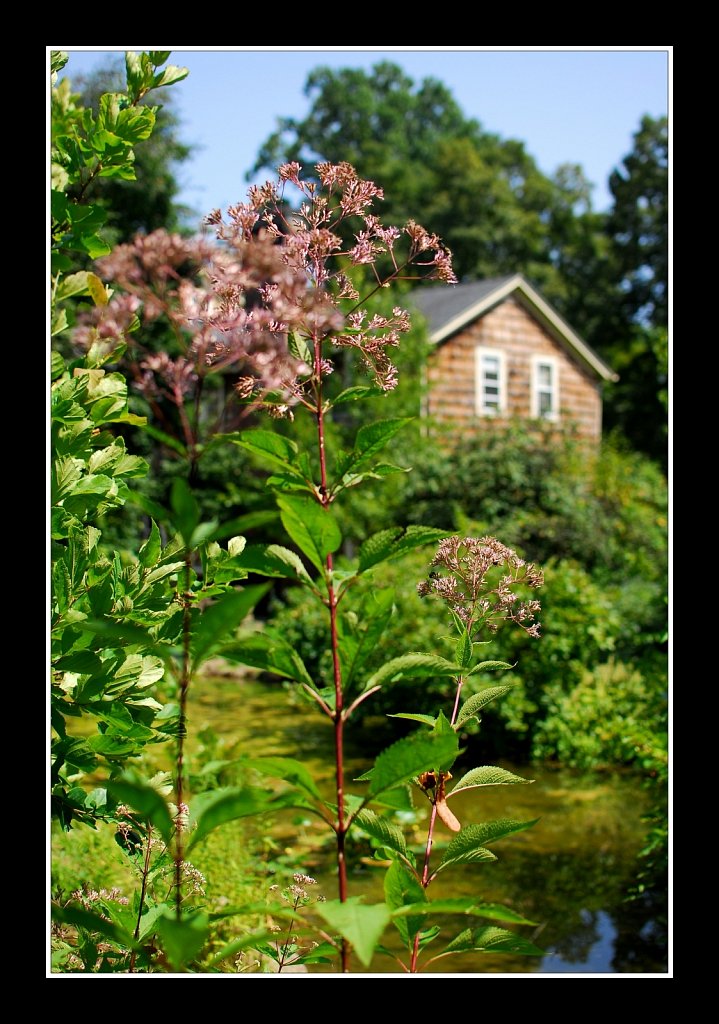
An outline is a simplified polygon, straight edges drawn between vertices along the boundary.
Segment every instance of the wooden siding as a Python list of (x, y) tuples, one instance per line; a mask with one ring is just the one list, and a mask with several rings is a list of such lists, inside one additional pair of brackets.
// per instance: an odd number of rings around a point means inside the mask
[(601, 399), (597, 379), (569, 355), (514, 297), (509, 297), (468, 327), (439, 345), (429, 358), (427, 412), (438, 423), (477, 427), (505, 419), (497, 417), (478, 416), (476, 412), (476, 350), (477, 346), (503, 351), (505, 362), (507, 406), (507, 419), (531, 417), (532, 356), (554, 356), (559, 365), (559, 416), (556, 424), (558, 428), (575, 428), (578, 436), (597, 443), (601, 435)]

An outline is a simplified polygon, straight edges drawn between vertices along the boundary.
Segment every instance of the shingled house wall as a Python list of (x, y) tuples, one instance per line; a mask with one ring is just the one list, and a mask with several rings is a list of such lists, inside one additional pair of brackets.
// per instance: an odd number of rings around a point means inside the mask
[(531, 390), (532, 356), (553, 356), (559, 365), (559, 417), (556, 422), (557, 428), (574, 428), (578, 437), (598, 443), (601, 436), (601, 399), (596, 378), (578, 364), (530, 314), (515, 297), (510, 296), (470, 325), (438, 345), (428, 359), (428, 393), (426, 406), (429, 416), (441, 423), (475, 427), (504, 421), (505, 417), (476, 415), (476, 346), (499, 350), (505, 352), (507, 389), (507, 418), (531, 418)]

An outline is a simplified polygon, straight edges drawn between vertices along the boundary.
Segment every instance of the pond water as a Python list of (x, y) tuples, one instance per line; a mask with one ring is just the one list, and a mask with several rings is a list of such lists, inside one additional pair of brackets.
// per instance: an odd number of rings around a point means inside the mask
[[(533, 973), (666, 973), (666, 933), (660, 901), (627, 902), (627, 892), (637, 872), (636, 856), (644, 839), (643, 815), (648, 797), (636, 778), (619, 775), (581, 775), (565, 770), (500, 762), (501, 766), (535, 782), (531, 785), (502, 786), (471, 790), (452, 799), (452, 809), (463, 824), (499, 818), (540, 819), (534, 827), (493, 846), (498, 862), (462, 866), (440, 875), (429, 891), (432, 898), (464, 896), (505, 904), (540, 925), (519, 930), (547, 953), (541, 958), (475, 954), (449, 957), (429, 966), (427, 972), (528, 974)], [(228, 677), (198, 680), (191, 691), (190, 736), (203, 732), (206, 757), (285, 755), (304, 762), (330, 795), (332, 791), (332, 736), (329, 722), (313, 707), (282, 687)], [(271, 834), (282, 851), (288, 879), (294, 870), (313, 875), (327, 898), (336, 897), (332, 847), (325, 840), (326, 827), (312, 816), (298, 818), (296, 811), (276, 815)], [(348, 852), (350, 896), (364, 894), (367, 902), (381, 902), (384, 868), (372, 860), (372, 849), (358, 837)], [(359, 728), (360, 747), (353, 747), (351, 727), (348, 731), (348, 778), (355, 778), (368, 767), (367, 750), (384, 746), (384, 739), (374, 743), (372, 721)], [(413, 849), (420, 850), (430, 806), (417, 799), (417, 821), (409, 826)], [(445, 942), (470, 924), (480, 926), (481, 919), (454, 918), (440, 921)], [(372, 973), (397, 973), (400, 967), (389, 957), (377, 955), (367, 970)], [(453, 836), (440, 824), (436, 838), (435, 851)], [(388, 948), (401, 953), (399, 938), (393, 943), (389, 929), (382, 940)], [(484, 762), (473, 757), (472, 763), (458, 763), (455, 776)]]

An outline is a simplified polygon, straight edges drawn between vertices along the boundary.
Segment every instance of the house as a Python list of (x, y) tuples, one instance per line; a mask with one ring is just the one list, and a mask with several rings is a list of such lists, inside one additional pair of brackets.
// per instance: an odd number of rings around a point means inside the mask
[(491, 420), (504, 421), (517, 418), (550, 420), (559, 428), (574, 427), (577, 436), (596, 443), (600, 439), (602, 404), (600, 389), (602, 382), (619, 379), (612, 369), (588, 346), (539, 293), (519, 274), (448, 286), (429, 286), (415, 291), (411, 297), (428, 322), (430, 340), (434, 347), (428, 359), (425, 413), (439, 423), (476, 427)]

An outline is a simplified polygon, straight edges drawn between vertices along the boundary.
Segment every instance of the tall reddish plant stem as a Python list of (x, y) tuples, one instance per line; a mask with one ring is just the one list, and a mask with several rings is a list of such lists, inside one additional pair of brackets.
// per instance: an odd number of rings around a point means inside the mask
[(183, 830), (185, 823), (183, 814), (185, 801), (184, 790), (184, 745), (187, 729), (187, 698), (190, 680), (191, 595), (190, 591), (191, 573), (191, 553), (188, 547), (185, 554), (185, 561), (183, 577), (184, 589), (182, 596), (183, 618), (182, 641), (183, 645), (179, 700), (179, 715), (175, 780), (177, 807), (174, 861), (175, 907), (177, 920), (181, 920), (182, 898), (182, 868), (184, 857), (184, 837)]
[[(433, 803), (429, 824), (421, 882), (422, 887), (426, 889), (430, 883), (430, 860), (433, 843), (434, 831), (437, 815), (437, 808)], [(464, 678), (460, 676), (457, 680), (457, 687), (451, 721), (451, 725), (454, 725), (458, 714), (460, 697), (464, 682)], [(419, 953), (420, 933), (418, 932), (415, 937), (410, 964), (410, 973), (416, 973)]]
[[(335, 695), (335, 706), (332, 718), (334, 727), (336, 796), (337, 802), (337, 821), (335, 825), (339, 898), (342, 903), (347, 900), (347, 876), (345, 852), (345, 843), (347, 831), (345, 819), (344, 784), (344, 744), (343, 694), (337, 623), (337, 597), (333, 582), (333, 555), (328, 554), (325, 561), (327, 577), (327, 602), (330, 618), (330, 633)], [(321, 357), (321, 339), (315, 338), (314, 351), (317, 403), (316, 410), (318, 445), (320, 468), (320, 500), (325, 509), (330, 505), (326, 460), (324, 414), (322, 398)], [(349, 943), (343, 938), (341, 950), (341, 965), (343, 974), (349, 972)]]

